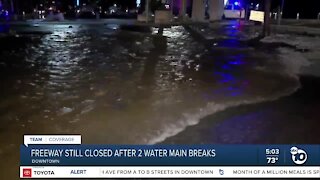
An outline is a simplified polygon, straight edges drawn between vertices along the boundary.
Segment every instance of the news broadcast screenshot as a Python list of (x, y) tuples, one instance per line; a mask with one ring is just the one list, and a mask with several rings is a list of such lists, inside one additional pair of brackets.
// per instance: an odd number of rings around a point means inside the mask
[(320, 0), (301, 1), (297, 0), (0, 0), (0, 180), (39, 179), (320, 179)]

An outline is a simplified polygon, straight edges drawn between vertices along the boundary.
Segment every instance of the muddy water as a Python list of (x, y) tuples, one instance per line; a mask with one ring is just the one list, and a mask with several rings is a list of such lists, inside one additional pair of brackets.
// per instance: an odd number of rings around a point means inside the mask
[(81, 134), (83, 138), (83, 143), (98, 144), (151, 144), (160, 142), (182, 131), (188, 126), (197, 124), (203, 117), (233, 106), (260, 102), (273, 99), (292, 93), (299, 85), (297, 79), (284, 73), (284, 66), (279, 65), (278, 57), (267, 51), (259, 51), (229, 39), (218, 39), (211, 47), (205, 46), (201, 42), (195, 41), (183, 27), (176, 27), (165, 30), (163, 36), (156, 35), (156, 28), (150, 33), (123, 31), (117, 26), (110, 25), (101, 27), (78, 26), (57, 25), (49, 28), (54, 33), (43, 35), (28, 35), (29, 42), (21, 48), (18, 40), (25, 36), (15, 37), (13, 41), (6, 41), (11, 45), (1, 52), (1, 90), (0, 113), (0, 158), (8, 163), (0, 168), (8, 172), (7, 179), (18, 175), (19, 149), (23, 134)]

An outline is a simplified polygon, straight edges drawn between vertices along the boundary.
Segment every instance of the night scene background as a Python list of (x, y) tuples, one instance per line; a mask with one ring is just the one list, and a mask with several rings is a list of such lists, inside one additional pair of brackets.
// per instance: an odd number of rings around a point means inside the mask
[[(320, 144), (320, 130), (320, 4), (319, 0), (249, 0), (234, 1), (212, 0), (203, 1), (193, 0), (162, 1), (150, 0), (148, 4), (143, 0), (57, 0), (53, 1), (37, 0), (0, 0), (0, 160), (0, 178), (5, 180), (18, 179), (19, 148), (22, 143), (24, 134), (82, 134), (83, 144), (296, 144)], [(267, 2), (271, 2), (270, 8), (271, 18), (262, 15), (259, 20), (249, 20), (251, 10), (269, 11)], [(284, 1), (282, 18), (276, 14)]]
[[(43, 0), (1, 0), (4, 9), (8, 9), (10, 12), (12, 5), (16, 13), (21, 14), (24, 12), (27, 13), (31, 13), (34, 9), (48, 8), (54, 5), (60, 10), (64, 12), (67, 12), (74, 8), (77, 4), (77, 0), (57, 0), (53, 1)], [(313, 19), (317, 18), (318, 14), (320, 11), (320, 2), (317, 0), (299, 1), (301, 0), (284, 0), (284, 11), (283, 18), (296, 18), (297, 13), (300, 13), (300, 18)], [(109, 8), (115, 4), (123, 11), (127, 10), (136, 9), (137, 5), (137, 2), (141, 4), (140, 8), (144, 8), (145, 3), (144, 0), (139, 1), (133, 0), (79, 0), (78, 2), (80, 6), (84, 5), (90, 5), (94, 7), (101, 7), (103, 12), (109, 10)], [(252, 3), (255, 5), (260, 3), (260, 7), (263, 7), (264, 1), (262, 0), (240, 0), (243, 7)], [(277, 8), (282, 5), (282, 0), (272, 0), (272, 10), (276, 11)], [(232, 0), (229, 2), (235, 1), (239, 1), (237, 0)], [(180, 6), (176, 3), (175, 6)], [(155, 1), (154, 4), (158, 4)], [(178, 0), (174, 2), (179, 2)], [(44, 7), (39, 6), (43, 5)]]

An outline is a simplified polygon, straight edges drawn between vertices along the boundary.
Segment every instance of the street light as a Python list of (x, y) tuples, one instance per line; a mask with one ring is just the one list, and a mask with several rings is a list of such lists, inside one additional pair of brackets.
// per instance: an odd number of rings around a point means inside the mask
[(277, 20), (279, 26), (281, 23), (282, 18), (283, 14), (285, 0), (282, 0), (281, 6), (279, 9), (278, 7)]
[(282, 18), (284, 7), (285, 0), (282, 0), (281, 9), (281, 13), (280, 11), (281, 15), (281, 19)]

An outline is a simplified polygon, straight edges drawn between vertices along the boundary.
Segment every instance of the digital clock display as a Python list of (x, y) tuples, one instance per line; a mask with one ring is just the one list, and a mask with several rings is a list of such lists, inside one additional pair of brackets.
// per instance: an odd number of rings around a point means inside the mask
[(279, 155), (280, 154), (280, 150), (278, 149), (266, 149), (265, 153), (267, 154), (265, 155)]
[(265, 152), (267, 164), (273, 165), (277, 164), (278, 160), (279, 162), (280, 149), (276, 148), (269, 148), (265, 149)]

